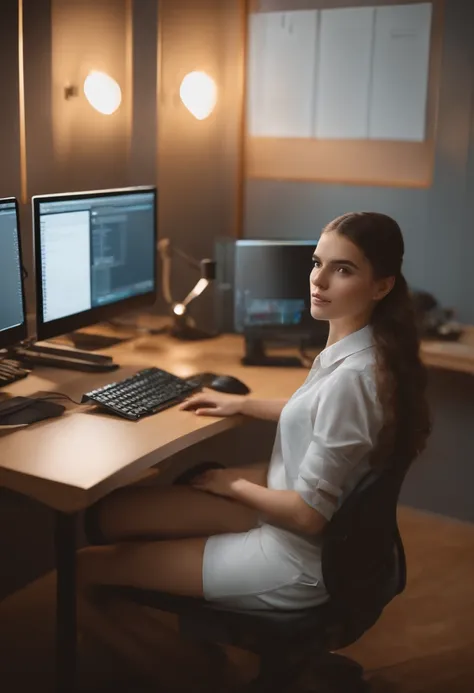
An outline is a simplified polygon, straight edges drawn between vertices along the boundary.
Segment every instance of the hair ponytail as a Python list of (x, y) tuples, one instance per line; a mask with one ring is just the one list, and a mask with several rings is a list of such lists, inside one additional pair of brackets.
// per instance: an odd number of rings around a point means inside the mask
[(347, 213), (327, 225), (325, 231), (336, 231), (356, 244), (371, 263), (375, 279), (395, 277), (394, 287), (375, 307), (370, 322), (372, 326), (376, 352), (376, 375), (377, 391), (384, 418), (377, 445), (372, 458), (373, 466), (385, 463), (394, 455), (398, 463), (403, 462), (407, 468), (424, 448), (431, 429), (429, 409), (426, 397), (427, 373), (420, 357), (418, 331), (414, 308), (407, 283), (401, 271), (404, 249), (403, 236), (397, 223), (389, 216), (372, 212)]
[(404, 459), (408, 466), (424, 448), (431, 429), (429, 411), (426, 397), (427, 373), (419, 355), (419, 337), (416, 322), (414, 308), (407, 283), (402, 273), (398, 273), (394, 286), (390, 292), (375, 308), (371, 321), (376, 350), (376, 376), (378, 396), (384, 412), (384, 421), (374, 458), (374, 464), (387, 459), (393, 450), (397, 459)]

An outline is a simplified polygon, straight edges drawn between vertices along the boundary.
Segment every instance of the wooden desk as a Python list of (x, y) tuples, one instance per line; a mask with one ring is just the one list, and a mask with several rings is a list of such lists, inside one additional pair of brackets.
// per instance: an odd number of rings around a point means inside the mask
[(474, 374), (474, 326), (465, 326), (464, 333), (458, 342), (428, 341), (422, 342), (421, 351), (424, 362), (429, 366), (434, 367)]
[[(30, 496), (54, 509), (66, 512), (75, 512), (86, 507), (115, 488), (138, 476), (141, 472), (173, 454), (241, 423), (241, 418), (224, 419), (197, 417), (191, 412), (183, 412), (174, 407), (135, 423), (102, 413), (92, 407), (71, 407), (61, 418), (45, 421), (0, 437), (0, 485)], [(118, 371), (104, 374), (94, 374), (54, 369), (39, 368), (26, 379), (8, 387), (8, 391), (17, 395), (27, 395), (44, 390), (64, 393), (79, 401), (82, 394), (104, 384), (126, 377), (141, 368), (156, 365), (184, 377), (204, 370), (234, 375), (242, 379), (259, 397), (288, 397), (305, 380), (305, 369), (278, 369), (278, 377), (267, 369), (240, 366), (241, 342), (236, 336), (226, 336), (204, 342), (182, 343), (162, 336), (152, 338), (146, 337), (108, 350), (122, 366)]]
[[(0, 437), (0, 484), (29, 496), (57, 510), (65, 512), (75, 512), (86, 507), (115, 488), (138, 476), (143, 471), (175, 453), (239, 424), (241, 419), (198, 418), (191, 413), (172, 408), (138, 422), (129, 422), (83, 406), (70, 408), (65, 415)], [(258, 397), (289, 397), (306, 377), (306, 369), (276, 369), (245, 367), (240, 364), (242, 353), (242, 339), (235, 335), (225, 335), (205, 342), (181, 343), (164, 336), (140, 338), (108, 350), (123, 367), (114, 373), (90, 374), (54, 369), (36, 369), (32, 376), (7, 388), (13, 394), (28, 395), (42, 390), (62, 392), (79, 401), (83, 393), (108, 382), (123, 378), (142, 367), (156, 365), (184, 377), (200, 371), (210, 371), (234, 375), (245, 381)], [(430, 366), (461, 371), (474, 374), (474, 328), (469, 328), (461, 342), (423, 342), (422, 358)]]

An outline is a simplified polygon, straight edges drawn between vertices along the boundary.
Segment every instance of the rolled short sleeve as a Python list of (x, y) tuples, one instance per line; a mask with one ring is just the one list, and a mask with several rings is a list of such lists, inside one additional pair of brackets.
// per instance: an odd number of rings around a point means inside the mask
[(312, 438), (299, 470), (294, 487), (306, 503), (321, 513), (329, 521), (338, 506), (319, 492), (326, 492), (337, 499), (342, 495), (346, 479), (351, 472), (373, 449), (381, 422), (381, 410), (376, 395), (375, 384), (367, 372), (341, 368), (321, 387), (316, 413)]

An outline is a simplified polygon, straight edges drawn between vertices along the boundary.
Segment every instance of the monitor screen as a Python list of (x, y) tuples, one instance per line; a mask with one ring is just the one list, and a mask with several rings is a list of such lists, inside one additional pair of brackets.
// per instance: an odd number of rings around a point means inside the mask
[(310, 313), (310, 291), (309, 278), (312, 268), (312, 257), (317, 241), (284, 241), (238, 240), (235, 245), (234, 258), (234, 326), (237, 333), (251, 330), (296, 331), (311, 331), (314, 322)]
[(44, 339), (77, 329), (131, 309), (154, 302), (156, 294), (156, 219), (157, 189), (148, 187), (37, 197), (33, 198), (38, 307), (38, 339)]
[(0, 308), (0, 347), (3, 348), (14, 345), (18, 342), (26, 339), (26, 323), (22, 267), (21, 242), (20, 236), (18, 206), (16, 199), (12, 198), (0, 199), (0, 293), (1, 297)]

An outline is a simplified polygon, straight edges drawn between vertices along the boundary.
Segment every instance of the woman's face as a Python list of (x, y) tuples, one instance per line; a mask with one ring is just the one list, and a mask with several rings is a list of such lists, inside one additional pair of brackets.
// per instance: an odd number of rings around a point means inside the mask
[(369, 318), (375, 304), (385, 293), (382, 286), (387, 280), (375, 281), (372, 266), (359, 248), (347, 238), (333, 230), (322, 233), (313, 257), (314, 266), (310, 276), (311, 314), (314, 319), (323, 320), (334, 320), (360, 318)]

